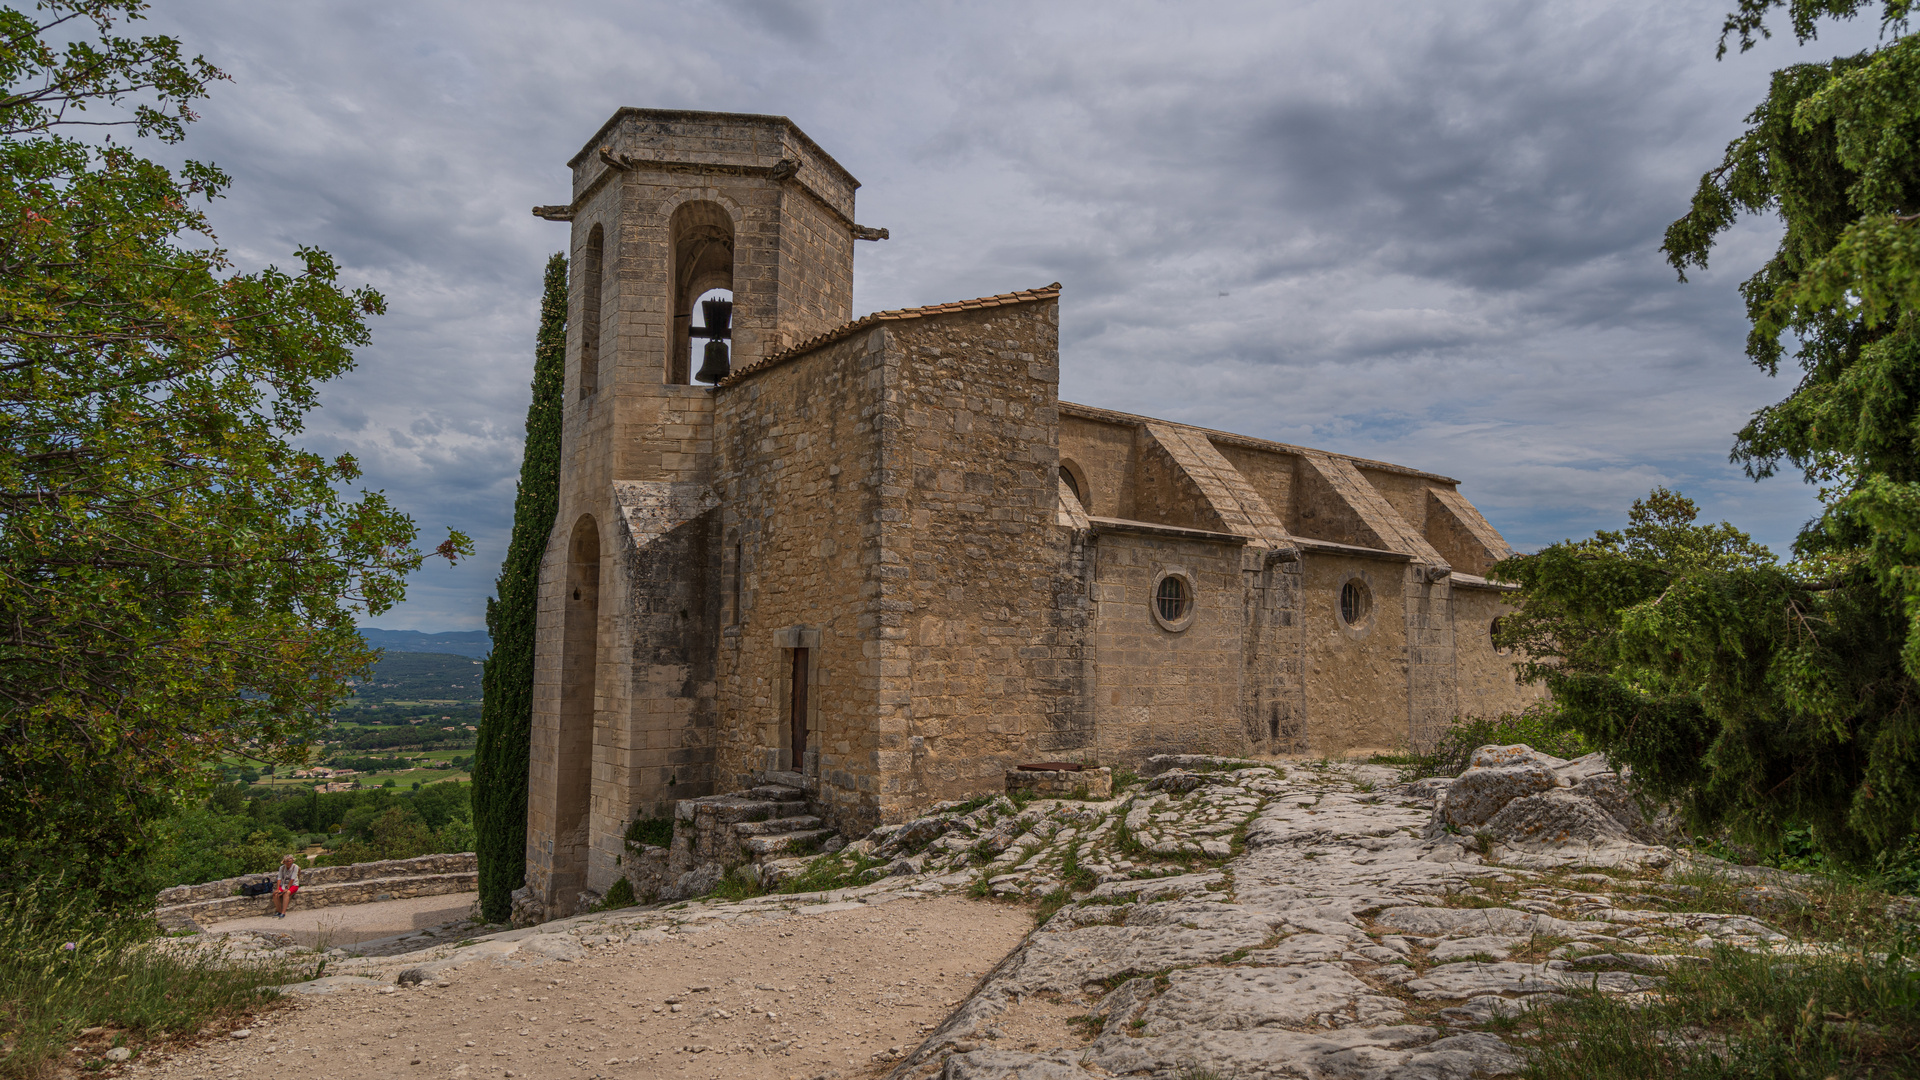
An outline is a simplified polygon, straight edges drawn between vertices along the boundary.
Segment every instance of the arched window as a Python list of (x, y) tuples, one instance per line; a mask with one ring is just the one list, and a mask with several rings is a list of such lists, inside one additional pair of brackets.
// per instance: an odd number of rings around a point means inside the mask
[(604, 233), (601, 225), (595, 224), (589, 232), (585, 248), (579, 259), (582, 272), (582, 293), (580, 317), (581, 335), (580, 359), (577, 382), (579, 399), (585, 400), (596, 392), (598, 380), (604, 253)]
[(1083, 474), (1078, 466), (1063, 459), (1058, 466), (1059, 475), (1080, 505), (1083, 512), (1090, 514), (1094, 512), (1089, 502), (1090, 486), (1083, 480)]
[[(672, 215), (670, 226), (673, 265), (672, 269), (673, 337), (665, 375), (667, 383), (690, 384), (703, 364), (705, 348), (697, 359), (692, 344), (696, 311), (700, 311), (700, 327), (708, 329), (705, 313), (698, 305), (699, 300), (733, 299), (734, 223), (727, 208), (715, 202), (697, 201), (681, 205)], [(705, 342), (725, 339), (731, 352), (731, 339), (702, 338)], [(739, 325), (737, 313), (729, 325)]]

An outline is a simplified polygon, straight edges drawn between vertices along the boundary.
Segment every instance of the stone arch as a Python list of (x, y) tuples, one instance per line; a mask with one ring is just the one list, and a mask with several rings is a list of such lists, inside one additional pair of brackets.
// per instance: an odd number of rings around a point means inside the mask
[(596, 521), (590, 515), (579, 518), (570, 537), (562, 627), (561, 687), (557, 745), (552, 896), (563, 903), (586, 884), (597, 685), (601, 544)]
[(580, 317), (580, 346), (577, 378), (578, 398), (585, 401), (597, 391), (598, 381), (604, 276), (605, 246), (603, 225), (597, 223), (589, 230), (584, 248), (578, 259), (582, 282)]
[(1059, 474), (1079, 502), (1084, 513), (1090, 515), (1094, 513), (1091, 503), (1092, 491), (1084, 469), (1070, 459), (1062, 458), (1059, 462)]
[(735, 217), (729, 207), (709, 198), (687, 199), (674, 208), (668, 221), (671, 257), (670, 288), (673, 308), (672, 343), (665, 379), (670, 384), (689, 384), (693, 370), (690, 332), (695, 299), (711, 289), (734, 290)]

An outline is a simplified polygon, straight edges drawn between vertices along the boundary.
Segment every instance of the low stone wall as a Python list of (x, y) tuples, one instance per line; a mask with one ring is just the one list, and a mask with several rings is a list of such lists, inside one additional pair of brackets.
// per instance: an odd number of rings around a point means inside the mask
[[(295, 907), (312, 908), (473, 891), (477, 889), (477, 856), (473, 853), (431, 855), (401, 860), (387, 860), (334, 867), (303, 868)], [(240, 886), (269, 876), (258, 873), (191, 886), (176, 886), (159, 892), (155, 915), (164, 927), (175, 928), (190, 922), (201, 923), (268, 914), (273, 910), (271, 894), (254, 897), (234, 895)]]
[[(303, 893), (307, 887), (407, 876), (477, 872), (477, 857), (474, 852), (425, 855), (409, 859), (387, 860), (328, 867), (301, 867), (300, 876)], [(257, 881), (276, 872), (276, 867), (261, 872), (193, 885), (176, 886), (160, 890), (156, 898), (157, 907), (166, 907), (233, 896), (241, 885)]]
[(1021, 791), (1030, 791), (1042, 798), (1079, 798), (1106, 799), (1112, 796), (1112, 771), (1108, 766), (1075, 770), (1016, 770), (1005, 772), (1006, 791), (1010, 794)]

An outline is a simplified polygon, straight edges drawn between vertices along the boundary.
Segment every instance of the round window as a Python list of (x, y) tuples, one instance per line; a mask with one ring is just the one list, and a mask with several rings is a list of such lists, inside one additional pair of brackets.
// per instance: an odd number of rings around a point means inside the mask
[(1184, 617), (1191, 603), (1191, 599), (1184, 579), (1169, 575), (1160, 581), (1156, 594), (1159, 616), (1165, 621), (1176, 622)]
[(1182, 569), (1165, 570), (1155, 583), (1151, 604), (1151, 612), (1156, 622), (1165, 630), (1176, 632), (1186, 629), (1194, 617), (1194, 587), (1191, 579)]
[(1371, 613), (1371, 596), (1365, 582), (1357, 578), (1348, 581), (1341, 586), (1339, 601), (1339, 610), (1342, 623), (1348, 628), (1358, 630), (1366, 627)]

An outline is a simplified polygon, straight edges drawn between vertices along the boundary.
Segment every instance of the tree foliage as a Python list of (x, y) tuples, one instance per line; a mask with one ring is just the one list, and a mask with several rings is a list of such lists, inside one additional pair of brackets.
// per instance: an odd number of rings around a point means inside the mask
[(1823, 512), (1796, 541), (1794, 563), (1783, 567), (1731, 526), (1698, 526), (1692, 503), (1662, 490), (1635, 505), (1628, 529), (1502, 563), (1494, 572), (1521, 585), (1527, 612), (1503, 625), (1504, 636), (1526, 653), (1525, 673), (1550, 685), (1568, 723), (1625, 765), (1655, 794), (1678, 799), (1696, 824), (1767, 842), (1806, 824), (1830, 855), (1858, 866), (1920, 827), (1920, 633), (1920, 396), (1920, 38), (1906, 33), (1911, 0), (1741, 0), (1724, 25), (1721, 53), (1732, 39), (1744, 51), (1768, 35), (1767, 19), (1781, 8), (1803, 44), (1823, 20), (1879, 12), (1883, 42), (1868, 52), (1780, 70), (1718, 167), (1702, 176), (1689, 212), (1670, 226), (1662, 248), (1677, 271), (1706, 267), (1716, 240), (1746, 214), (1774, 214), (1785, 226), (1776, 251), (1741, 287), (1751, 325), (1745, 352), (1768, 374), (1798, 368), (1792, 393), (1757, 412), (1736, 437), (1732, 458), (1758, 480), (1789, 464), (1822, 489)]
[[(412, 522), (377, 493), (340, 494), (359, 474), (352, 458), (325, 459), (292, 446), (321, 383), (348, 371), (384, 301), (374, 290), (342, 288), (331, 257), (300, 247), (294, 269), (235, 273), (200, 208), (229, 183), (215, 166), (189, 162), (175, 173), (113, 140), (114, 126), (169, 143), (183, 138), (193, 102), (223, 73), (201, 58), (184, 59), (174, 38), (114, 36), (116, 24), (141, 18), (142, 0), (44, 0), (28, 11), (0, 7), (0, 618), (0, 881), (67, 865), (129, 890), (145, 885), (123, 865), (155, 812), (221, 754), (295, 758), (372, 657), (353, 629), (355, 608), (377, 613), (403, 597), (405, 575), (421, 563)], [(454, 533), (439, 551), (451, 559), (468, 546)], [(65, 131), (74, 125), (106, 129), (85, 140)]]
[(511, 913), (511, 892), (523, 884), (535, 639), (540, 565), (558, 512), (562, 400), (567, 310), (567, 263), (564, 254), (554, 254), (547, 263), (521, 474), (517, 489), (513, 533), (493, 599), (488, 600), (487, 621), (492, 645), (483, 676), (484, 698), (472, 777), (482, 916), (493, 922), (505, 921)]
[(1696, 525), (1697, 507), (1679, 494), (1658, 488), (1631, 508), (1627, 528), (1500, 563), (1495, 573), (1522, 586), (1523, 610), (1502, 620), (1499, 639), (1522, 650), (1521, 675), (1551, 688), (1560, 720), (1631, 771), (1643, 791), (1678, 803), (1693, 827), (1771, 846), (1793, 827), (1810, 825), (1824, 847), (1838, 859), (1861, 866), (1911, 832), (1920, 802), (1920, 694), (1901, 662), (1906, 626), (1867, 572), (1858, 568), (1836, 579), (1810, 580), (1800, 567), (1781, 567), (1769, 550), (1728, 524)]

